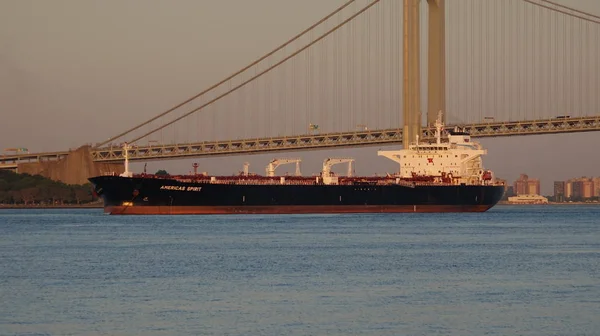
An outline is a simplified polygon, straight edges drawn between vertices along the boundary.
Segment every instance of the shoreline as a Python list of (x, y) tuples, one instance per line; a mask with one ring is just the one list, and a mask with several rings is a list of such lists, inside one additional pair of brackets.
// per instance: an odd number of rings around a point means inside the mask
[(4, 205), (0, 205), (0, 210), (5, 209), (71, 209), (75, 208), (86, 209), (94, 209), (98, 208), (99, 209), (103, 208), (103, 203), (96, 203), (94, 204), (74, 204), (52, 205), (10, 205), (12, 204)]
[(522, 205), (526, 206), (527, 205), (532, 206), (543, 205), (541, 206), (550, 205), (588, 205), (592, 206), (596, 205), (596, 206), (600, 205), (600, 202), (559, 202), (537, 203), (516, 203), (504, 201), (500, 201), (497, 205)]
[[(101, 209), (105, 206), (101, 203), (95, 203), (93, 204), (80, 204), (46, 205), (0, 205), (0, 210), (5, 209)], [(501, 201), (496, 206), (514, 205), (523, 206), (536, 206), (559, 205), (579, 205), (600, 206), (599, 202), (592, 203), (588, 202), (550, 202), (543, 204), (512, 203)]]

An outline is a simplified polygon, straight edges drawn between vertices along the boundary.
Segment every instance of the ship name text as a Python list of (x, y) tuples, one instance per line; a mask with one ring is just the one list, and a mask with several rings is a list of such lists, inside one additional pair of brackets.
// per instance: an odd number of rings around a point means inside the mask
[(182, 191), (194, 191), (198, 192), (201, 191), (202, 187), (197, 187), (191, 186), (185, 187), (187, 186), (176, 186), (168, 185), (164, 185), (159, 188), (162, 190)]

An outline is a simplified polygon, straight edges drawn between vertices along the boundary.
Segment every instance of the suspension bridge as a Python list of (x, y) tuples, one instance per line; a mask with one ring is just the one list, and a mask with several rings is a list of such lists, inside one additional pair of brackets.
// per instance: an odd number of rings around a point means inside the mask
[[(121, 143), (134, 144), (129, 154), (130, 160), (154, 160), (192, 157), (322, 149), (346, 146), (408, 143), (418, 135), (422, 139), (432, 138), (431, 123), (438, 111), (443, 111), (447, 127), (463, 127), (475, 137), (492, 137), (596, 131), (600, 130), (600, 20), (599, 16), (551, 1), (538, 0), (475, 1), (471, 0), (349, 0), (304, 30), (241, 69), (197, 94), (139, 124), (89, 147), (90, 160), (96, 163), (120, 163), (125, 159)], [(48, 153), (17, 153), (0, 157), (0, 168), (16, 169), (21, 164), (59, 162), (71, 155), (71, 150)]]

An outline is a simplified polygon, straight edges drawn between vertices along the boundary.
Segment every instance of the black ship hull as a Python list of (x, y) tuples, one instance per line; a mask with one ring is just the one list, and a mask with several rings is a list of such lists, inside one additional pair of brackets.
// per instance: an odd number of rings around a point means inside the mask
[(444, 185), (422, 184), (409, 185), (395, 184), (364, 184), (326, 185), (310, 183), (304, 184), (260, 184), (192, 182), (173, 179), (138, 177), (98, 176), (90, 179), (97, 194), (103, 199), (105, 212), (113, 214), (260, 214), (329, 213), (390, 213), (413, 212), (484, 212), (497, 204), (504, 194), (504, 186), (496, 185)]

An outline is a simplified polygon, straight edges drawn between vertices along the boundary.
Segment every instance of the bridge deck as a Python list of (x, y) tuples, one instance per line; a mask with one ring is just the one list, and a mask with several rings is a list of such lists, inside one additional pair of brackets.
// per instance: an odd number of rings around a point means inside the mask
[[(309, 134), (296, 136), (264, 138), (179, 144), (147, 146), (139, 146), (131, 150), (129, 156), (131, 160), (170, 159), (189, 157), (263, 153), (267, 152), (282, 151), (321, 149), (348, 146), (358, 146), (384, 144), (397, 144), (402, 143), (402, 129), (388, 129), (386, 130), (376, 130), (321, 134)], [(474, 137), (492, 137), (577, 132), (594, 131), (600, 131), (600, 116), (575, 118), (506, 122), (494, 122), (474, 124), (461, 126)], [(124, 160), (121, 147), (95, 149), (92, 153), (94, 161), (114, 162)], [(422, 133), (422, 140), (433, 139), (434, 128), (423, 128)], [(454, 125), (446, 128), (451, 130)]]
[[(129, 152), (130, 160), (149, 160), (222, 155), (251, 154), (280, 151), (321, 149), (348, 146), (359, 146), (383, 144), (402, 144), (402, 129), (387, 129), (385, 130), (375, 130), (321, 134), (308, 134), (296, 136), (232, 140), (228, 141), (212, 141), (182, 144), (170, 144), (150, 146), (137, 146)], [(572, 118), (501, 122), (490, 122), (475, 124), (470, 124), (461, 126), (474, 137), (491, 137), (563, 133), (593, 131), (600, 131), (600, 116)], [(6, 155), (0, 157), (0, 169), (15, 169), (18, 163), (58, 160), (70, 153), (67, 151), (63, 152), (36, 153), (16, 155)], [(109, 147), (92, 150), (93, 160), (97, 162), (119, 162), (124, 160), (122, 147)], [(421, 138), (424, 140), (433, 139), (434, 128), (423, 128)], [(451, 129), (455, 126), (448, 126), (447, 129)]]

